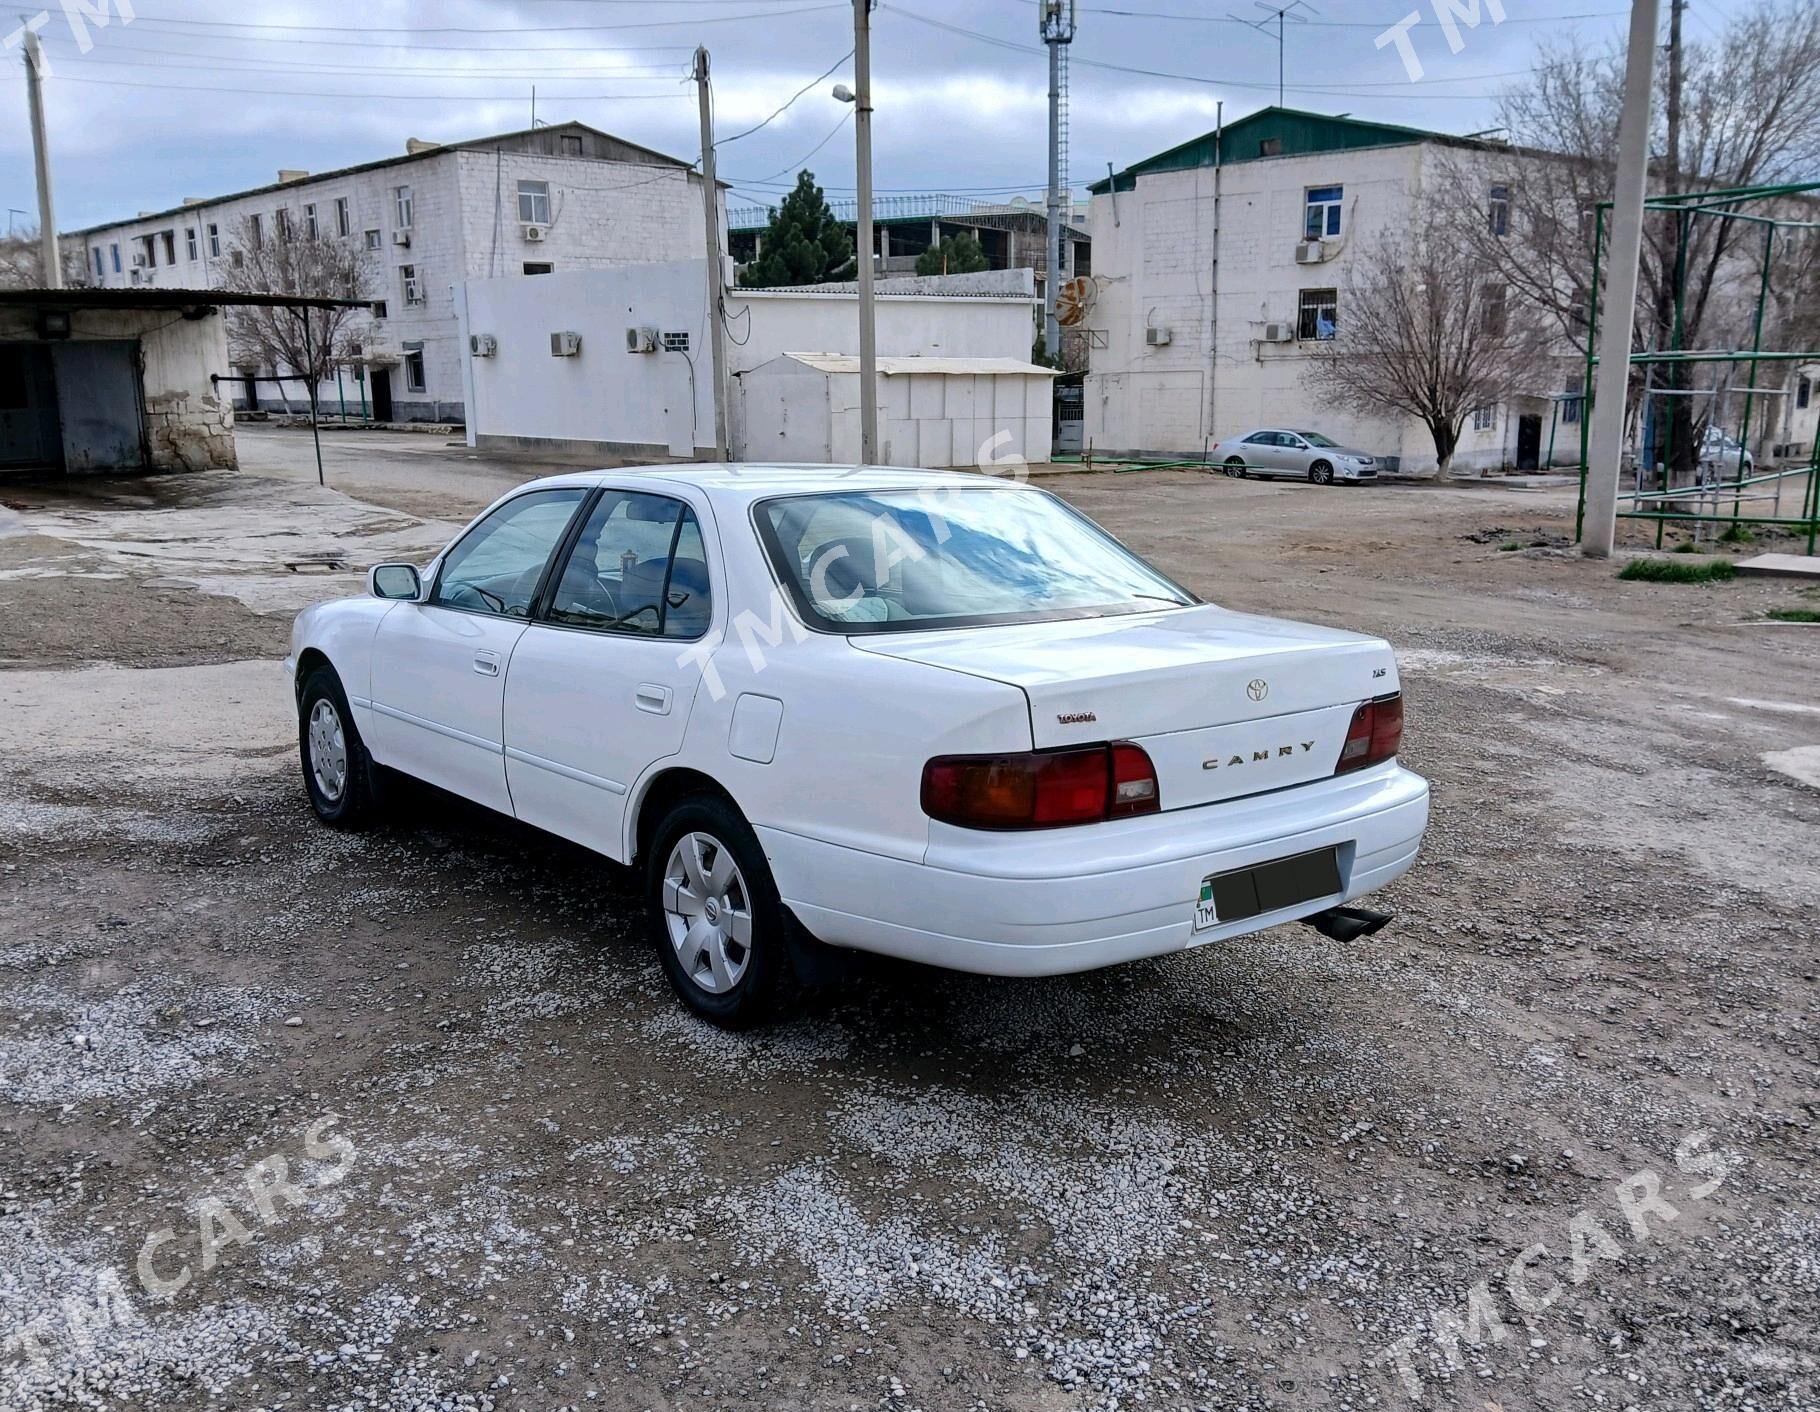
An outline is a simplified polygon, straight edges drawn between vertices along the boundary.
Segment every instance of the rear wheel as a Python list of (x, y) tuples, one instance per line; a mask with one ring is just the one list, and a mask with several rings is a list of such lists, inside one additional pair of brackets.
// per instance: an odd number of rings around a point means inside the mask
[(1239, 478), (1245, 478), (1247, 474), (1246, 464), (1241, 458), (1231, 457), (1225, 463), (1225, 474)]
[(1333, 482), (1334, 474), (1331, 464), (1324, 460), (1317, 460), (1311, 466), (1309, 472), (1309, 480), (1318, 485), (1328, 485)]
[(376, 814), (371, 775), (371, 763), (354, 723), (341, 684), (333, 670), (323, 665), (306, 676), (299, 700), (299, 737), (302, 772), (312, 806), (319, 820), (331, 827), (353, 830), (368, 826)]
[(699, 1016), (725, 1028), (744, 1028), (774, 1013), (790, 973), (789, 932), (795, 921), (781, 903), (761, 846), (747, 823), (727, 800), (705, 794), (679, 802), (664, 818), (653, 835), (646, 866), (647, 903), (664, 970), (682, 1001)]

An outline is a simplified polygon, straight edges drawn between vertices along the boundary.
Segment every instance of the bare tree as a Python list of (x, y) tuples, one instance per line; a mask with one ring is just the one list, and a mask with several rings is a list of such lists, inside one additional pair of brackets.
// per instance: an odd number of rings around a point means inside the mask
[(1311, 371), (1315, 386), (1357, 411), (1370, 415), (1418, 418), (1432, 436), (1440, 474), (1447, 475), (1466, 419), (1475, 408), (1496, 404), (1521, 390), (1545, 348), (1534, 315), (1513, 304), (1503, 280), (1439, 227), (1425, 227), (1407, 241), (1387, 241), (1354, 260), (1340, 294), (1334, 337), (1319, 343)]
[[(223, 287), (234, 292), (355, 300), (365, 300), (369, 274), (364, 256), (348, 240), (293, 231), (263, 231), (250, 219), (242, 219), (232, 231)], [(304, 307), (295, 305), (275, 307), (244, 306), (233, 309), (229, 325), (230, 348), (235, 363), (268, 366), (276, 373), (287, 371), (305, 380), (313, 420), (316, 416), (320, 384), (332, 375), (336, 363), (350, 356), (357, 307)]]
[[(21, 227), (0, 241), (0, 288), (44, 288), (41, 253), (36, 227)], [(61, 251), (64, 287), (77, 287), (88, 283), (88, 273), (80, 251), (66, 248)]]
[[(1624, 65), (1623, 48), (1615, 44), (1597, 53), (1546, 45), (1534, 77), (1504, 95), (1500, 112), (1512, 146), (1500, 151), (1459, 153), (1449, 167), (1447, 209), (1459, 234), (1523, 301), (1545, 312), (1565, 338), (1584, 351), (1590, 327), (1595, 210), (1611, 196)], [(1820, 7), (1807, 0), (1760, 0), (1755, 9), (1731, 22), (1715, 42), (1683, 45), (1678, 95), (1668, 102), (1670, 55), (1662, 55), (1654, 117), (1652, 189), (1662, 194), (1731, 190), (1812, 175), (1820, 158)], [(1637, 347), (1695, 349), (1737, 345), (1749, 337), (1747, 312), (1756, 288), (1731, 276), (1754, 257), (1749, 243), (1761, 230), (1723, 202), (1699, 216), (1653, 211), (1646, 223), (1633, 335)], [(1695, 397), (1667, 396), (1676, 463), (1690, 464), (1697, 444)], [(1656, 385), (1683, 395), (1694, 369), (1670, 364), (1656, 373)], [(1487, 193), (1492, 185), (1502, 188), (1509, 216), (1502, 222), (1487, 217)]]

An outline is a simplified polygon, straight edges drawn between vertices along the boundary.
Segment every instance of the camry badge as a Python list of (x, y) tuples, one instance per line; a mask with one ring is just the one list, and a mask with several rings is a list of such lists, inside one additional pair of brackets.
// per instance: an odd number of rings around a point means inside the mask
[(1268, 695), (1268, 683), (1262, 678), (1251, 680), (1247, 685), (1246, 690), (1248, 697), (1253, 701), (1261, 701)]
[(1229, 768), (1250, 763), (1264, 762), (1274, 758), (1293, 757), (1299, 750), (1304, 753), (1311, 753), (1315, 743), (1311, 741), (1278, 745), (1271, 748), (1252, 750), (1249, 755), (1235, 754), (1224, 760), (1217, 757), (1204, 760), (1201, 766), (1203, 770), (1212, 770), (1224, 767)]

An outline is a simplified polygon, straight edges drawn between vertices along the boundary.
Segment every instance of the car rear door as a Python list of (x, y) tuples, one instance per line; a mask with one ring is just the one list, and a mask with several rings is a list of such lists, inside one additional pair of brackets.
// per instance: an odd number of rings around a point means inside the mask
[(524, 631), (553, 554), (589, 491), (585, 486), (526, 491), (497, 506), (473, 526), (443, 556), (428, 594), (423, 601), (398, 603), (381, 621), (373, 644), (369, 746), (376, 760), (500, 812), (511, 813), (505, 769), (502, 718), (507, 665)]
[(607, 487), (593, 505), (512, 655), (504, 696), (505, 769), (515, 813), (519, 819), (622, 861), (627, 793), (653, 763), (680, 750), (701, 674), (699, 645), (716, 624), (712, 576), (697, 508), (682, 497)]

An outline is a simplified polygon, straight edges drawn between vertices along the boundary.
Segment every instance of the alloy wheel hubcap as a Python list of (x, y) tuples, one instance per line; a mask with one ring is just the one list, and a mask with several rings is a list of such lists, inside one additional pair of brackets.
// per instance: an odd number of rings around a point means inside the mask
[(667, 934), (685, 974), (703, 991), (722, 995), (737, 986), (750, 965), (752, 936), (751, 904), (744, 880), (731, 852), (710, 834), (696, 832), (683, 835), (672, 848), (664, 871), (663, 904)]
[(310, 770), (319, 791), (331, 803), (339, 800), (345, 788), (348, 770), (348, 756), (344, 729), (338, 713), (332, 702), (324, 698), (317, 701), (310, 714), (307, 734)]

